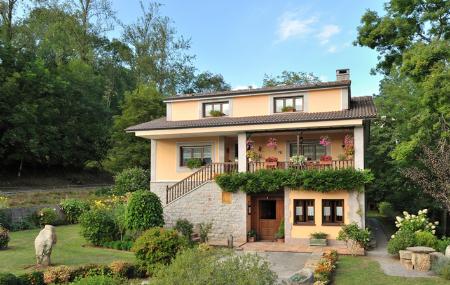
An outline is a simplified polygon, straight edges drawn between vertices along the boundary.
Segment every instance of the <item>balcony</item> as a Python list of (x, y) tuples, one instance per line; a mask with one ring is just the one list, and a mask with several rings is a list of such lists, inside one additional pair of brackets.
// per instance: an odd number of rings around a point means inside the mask
[(331, 169), (335, 170), (339, 169), (354, 168), (354, 160), (331, 160), (329, 161), (307, 161), (304, 163), (296, 163), (289, 161), (278, 161), (274, 162), (258, 161), (254, 161), (248, 162), (247, 167), (247, 172), (253, 172), (264, 169), (287, 169), (310, 170), (320, 170)]

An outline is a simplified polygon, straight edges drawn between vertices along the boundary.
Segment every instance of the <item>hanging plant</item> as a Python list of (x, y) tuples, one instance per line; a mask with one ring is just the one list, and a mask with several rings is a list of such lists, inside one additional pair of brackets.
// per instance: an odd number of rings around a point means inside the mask
[(353, 136), (349, 135), (346, 135), (344, 138), (344, 151), (347, 156), (353, 156), (354, 154), (354, 140)]
[(303, 165), (306, 161), (307, 160), (305, 156), (301, 155), (295, 155), (290, 158), (290, 161), (295, 164)]
[(277, 139), (275, 138), (269, 138), (266, 145), (269, 148), (276, 149), (277, 147)]
[(255, 142), (249, 138), (246, 142), (247, 150), (253, 149), (254, 148), (254, 144)]
[(260, 154), (254, 150), (250, 149), (251, 150), (247, 150), (246, 154), (247, 158), (248, 158), (252, 161), (258, 161), (260, 158)]
[(320, 139), (319, 144), (323, 146), (327, 146), (331, 144), (330, 140), (328, 136), (321, 136)]

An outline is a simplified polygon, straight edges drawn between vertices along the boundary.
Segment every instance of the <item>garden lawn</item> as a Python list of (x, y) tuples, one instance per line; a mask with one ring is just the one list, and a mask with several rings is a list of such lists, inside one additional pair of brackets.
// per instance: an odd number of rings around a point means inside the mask
[(410, 278), (389, 276), (384, 274), (380, 268), (378, 262), (371, 260), (367, 257), (339, 256), (335, 278), (335, 284), (344, 285), (364, 284), (371, 285), (384, 285), (388, 284), (403, 285), (438, 285), (449, 284), (450, 280), (445, 280), (439, 277), (425, 278)]
[[(94, 263), (99, 264), (108, 264), (115, 260), (121, 260), (131, 262), (135, 261), (134, 253), (130, 252), (108, 249), (89, 247), (91, 246), (83, 247), (81, 246), (88, 243), (79, 235), (80, 229), (79, 225), (70, 225), (68, 226), (60, 226), (56, 227), (57, 243), (52, 252), (51, 259), (53, 265), (75, 265), (90, 264)], [(22, 273), (26, 271), (33, 271), (29, 267), (35, 264), (34, 240), (40, 230), (36, 229), (30, 230), (9, 233), (11, 240), (9, 244), (9, 248), (5, 250), (0, 250), (0, 272)]]

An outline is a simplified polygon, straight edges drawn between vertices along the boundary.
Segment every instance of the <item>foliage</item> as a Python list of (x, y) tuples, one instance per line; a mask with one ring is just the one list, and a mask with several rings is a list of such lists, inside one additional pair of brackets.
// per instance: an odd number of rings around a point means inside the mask
[(118, 228), (114, 221), (114, 220), (110, 211), (105, 209), (93, 209), (89, 211), (82, 214), (80, 218), (81, 234), (86, 240), (95, 245), (102, 245), (103, 243), (112, 241), (116, 240), (119, 234)]
[(89, 210), (89, 204), (85, 201), (80, 200), (76, 199), (66, 199), (60, 203), (60, 207), (64, 214), (67, 222), (73, 224), (78, 223), (79, 219), (80, 216), (85, 212)]
[(290, 157), (290, 161), (296, 164), (301, 164), (301, 165), (305, 163), (307, 160), (307, 158), (305, 156), (301, 155), (294, 155)]
[(20, 282), (20, 281), (14, 274), (8, 273), (0, 273), (0, 285), (21, 285)]
[(9, 204), (9, 200), (8, 197), (5, 196), (1, 196), (0, 194), (0, 209), (4, 209), (8, 208)]
[(133, 241), (116, 240), (114, 241), (109, 241), (102, 243), (102, 246), (108, 248), (116, 249), (117, 250), (121, 250), (130, 251), (133, 246)]
[(77, 285), (120, 285), (124, 284), (125, 281), (119, 278), (106, 275), (93, 275), (95, 276), (90, 276), (82, 278), (77, 279), (73, 282), (70, 284)]
[(187, 160), (186, 164), (189, 169), (195, 169), (200, 168), (203, 164), (203, 163), (202, 159), (198, 158), (191, 158)]
[(278, 239), (283, 239), (285, 236), (285, 224), (284, 219), (285, 218), (281, 219), (279, 226), (277, 230), (275, 238), (276, 237)]
[(435, 221), (434, 223), (430, 222), (427, 216), (428, 210), (424, 209), (418, 211), (417, 215), (411, 214), (405, 211), (403, 213), (403, 217), (397, 216), (395, 223), (398, 229), (397, 233), (401, 231), (405, 231), (410, 233), (414, 233), (418, 231), (425, 231), (435, 234), (435, 229), (439, 222)]
[(141, 191), (134, 192), (128, 202), (126, 213), (126, 222), (129, 229), (142, 231), (148, 229), (152, 227), (159, 227), (164, 225), (163, 211), (161, 203), (158, 196), (154, 193), (146, 190), (139, 190)]
[(316, 239), (326, 239), (328, 235), (329, 234), (327, 234), (323, 232), (315, 232), (310, 234), (311, 238)]
[(0, 209), (0, 226), (10, 229), (11, 227), (11, 217), (9, 213), (2, 209)]
[(405, 231), (401, 231), (397, 233), (392, 237), (391, 238), (388, 243), (387, 248), (388, 253), (393, 255), (397, 255), (399, 251), (415, 245), (415, 238), (413, 234), (409, 232)]
[(271, 87), (285, 85), (298, 85), (315, 83), (319, 83), (320, 79), (312, 73), (301, 72), (283, 71), (281, 75), (275, 76), (265, 74), (263, 80), (263, 87)]
[(115, 184), (113, 188), (113, 193), (117, 195), (123, 195), (129, 192), (134, 192), (140, 190), (148, 189), (149, 187), (150, 179), (147, 171), (141, 168), (135, 167), (133, 168), (129, 168), (122, 171), (115, 176)]
[(226, 91), (231, 89), (231, 86), (226, 82), (221, 74), (214, 74), (210, 72), (206, 71), (199, 74), (195, 77), (191, 84), (183, 93), (205, 93), (221, 91)]
[(363, 229), (359, 227), (356, 223), (352, 223), (347, 225), (342, 226), (342, 227), (338, 234), (337, 240), (341, 240), (346, 242), (351, 241), (353, 241), (359, 244), (359, 246), (366, 249), (370, 240), (370, 232), (367, 228)]
[(0, 227), (0, 250), (5, 249), (8, 247), (8, 244), (10, 240), (9, 233), (9, 231), (5, 228), (1, 226)]
[(257, 255), (253, 254), (245, 254), (239, 255), (230, 251), (218, 250), (213, 249), (209, 250), (202, 250), (194, 248), (186, 250), (177, 255), (177, 256), (169, 266), (161, 267), (155, 273), (152, 278), (152, 284), (159, 285), (184, 284), (209, 284), (213, 281), (214, 284), (223, 285), (245, 284), (252, 285), (263, 284), (270, 285), (277, 284), (277, 277), (275, 273), (271, 271), (269, 263)]
[(434, 249), (437, 249), (438, 241), (437, 237), (431, 233), (430, 232), (418, 231), (420, 232), (415, 232), (414, 236), (415, 240), (415, 246), (423, 246), (430, 247)]
[(292, 106), (285, 106), (280, 110), (283, 112), (290, 112), (295, 111), (295, 108)]
[(43, 208), (37, 212), (38, 220), (39, 218), (39, 223), (41, 226), (46, 225), (57, 225), (59, 221), (59, 217), (57, 213), (55, 208)]
[(276, 192), (284, 187), (288, 187), (294, 189), (303, 189), (321, 192), (328, 192), (338, 190), (354, 190), (359, 191), (362, 186), (369, 183), (373, 180), (373, 176), (369, 170), (340, 169), (338, 170), (329, 169), (325, 170), (315, 170), (277, 169), (275, 170), (260, 170), (255, 172), (237, 173), (228, 173), (220, 175), (215, 178), (216, 183), (225, 191), (230, 192), (236, 192), (240, 190), (246, 193)]
[(21, 283), (19, 284), (24, 285), (44, 285), (44, 276), (43, 272), (39, 271), (35, 271), (33, 272), (27, 273), (17, 276)]
[(394, 217), (395, 215), (395, 211), (393, 205), (389, 202), (383, 201), (378, 204), (378, 209), (380, 214), (386, 217)]
[(246, 151), (246, 157), (254, 161), (258, 161), (259, 160), (261, 156), (260, 153), (252, 149)]
[(333, 251), (324, 252), (323, 255), (320, 260), (319, 260), (314, 272), (314, 280), (317, 282), (322, 282), (326, 283), (330, 282), (332, 272), (336, 267), (336, 262), (338, 258), (338, 256), (337, 251), (333, 250)]
[(135, 253), (136, 258), (151, 269), (158, 264), (169, 264), (179, 251), (186, 247), (186, 239), (180, 236), (177, 231), (154, 227), (144, 232), (135, 242), (132, 249)]
[(247, 233), (247, 237), (255, 237), (256, 239), (257, 234), (255, 230), (253, 229), (249, 230)]
[(191, 241), (191, 237), (193, 232), (193, 224), (186, 219), (178, 219), (176, 222), (174, 229), (178, 231), (180, 233), (189, 241)]
[(47, 284), (55, 283), (58, 284), (68, 283), (70, 280), (72, 270), (67, 266), (63, 265), (59, 266), (53, 267), (49, 267), (44, 273), (44, 282)]
[(200, 242), (203, 243), (207, 242), (208, 240), (208, 236), (212, 228), (213, 224), (210, 222), (208, 223), (204, 222), (199, 224), (200, 238)]
[(445, 253), (446, 248), (450, 245), (450, 237), (443, 237), (440, 239), (438, 239), (436, 248), (435, 249), (440, 252), (443, 253)]
[(209, 113), (210, 116), (215, 117), (221, 117), (225, 115), (225, 114), (218, 110), (211, 110)]

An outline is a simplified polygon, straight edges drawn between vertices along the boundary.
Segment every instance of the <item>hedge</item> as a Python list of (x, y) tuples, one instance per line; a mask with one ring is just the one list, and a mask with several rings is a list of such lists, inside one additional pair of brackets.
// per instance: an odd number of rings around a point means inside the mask
[(351, 190), (361, 191), (361, 187), (373, 181), (374, 177), (370, 170), (357, 170), (349, 168), (345, 169), (307, 170), (287, 169), (265, 170), (261, 170), (254, 172), (239, 173), (235, 172), (220, 175), (215, 178), (216, 183), (226, 192), (233, 192), (242, 191), (249, 194), (254, 193), (265, 193), (276, 192), (286, 187), (294, 189), (301, 189), (320, 192), (328, 192), (342, 190), (353, 191)]

